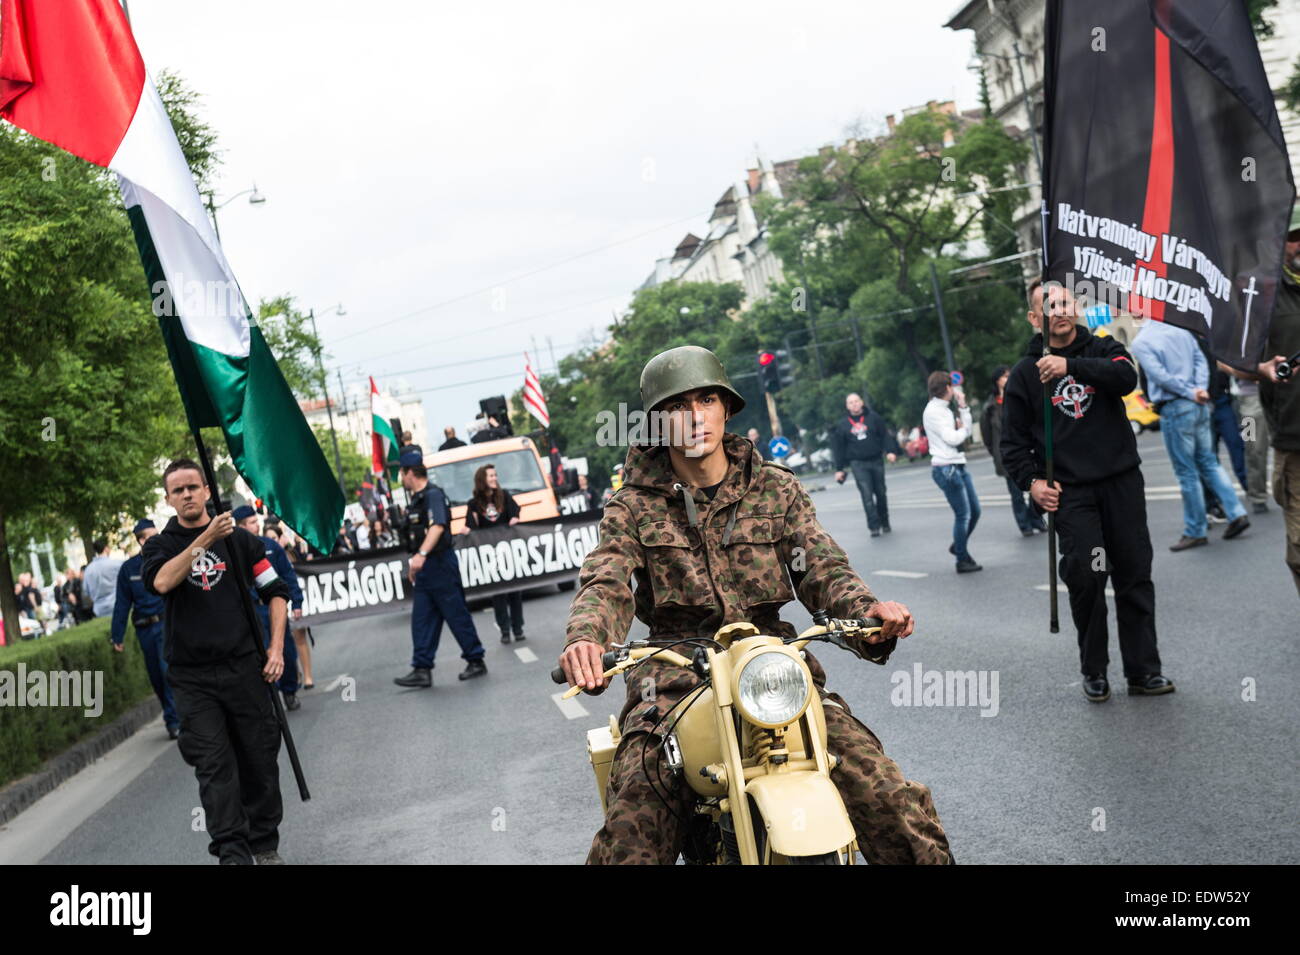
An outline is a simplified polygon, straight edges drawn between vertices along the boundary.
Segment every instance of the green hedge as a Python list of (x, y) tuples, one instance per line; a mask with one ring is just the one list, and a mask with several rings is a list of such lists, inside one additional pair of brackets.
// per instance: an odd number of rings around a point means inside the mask
[(153, 693), (140, 646), (129, 623), (122, 654), (114, 652), (108, 639), (109, 619), (99, 618), (53, 635), (0, 648), (0, 670), (13, 671), (12, 684), (16, 693), (27, 689), (17, 683), (19, 663), (25, 664), (27, 675), (37, 671), (103, 671), (101, 715), (87, 718), (82, 707), (60, 706), (17, 706), (6, 698), (0, 708), (0, 786), (39, 767), (43, 761), (103, 727)]

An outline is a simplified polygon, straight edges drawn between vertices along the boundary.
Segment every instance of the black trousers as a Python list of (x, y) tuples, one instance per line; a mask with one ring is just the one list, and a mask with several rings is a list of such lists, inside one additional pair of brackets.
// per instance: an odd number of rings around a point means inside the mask
[(874, 531), (882, 526), (890, 526), (886, 494), (885, 475), (883, 460), (878, 459), (874, 461), (864, 460), (851, 460), (849, 463), (860, 493), (869, 528)]
[(210, 841), (209, 852), (219, 858), (251, 863), (253, 854), (278, 848), (278, 827), (283, 815), (278, 762), (280, 734), (267, 683), (263, 680), (258, 654), (253, 653), (202, 666), (171, 665), (166, 672), (180, 719), (179, 751), (186, 762), (194, 768)]
[(523, 635), (524, 622), (522, 604), (522, 591), (516, 591), (506, 594), (500, 594), (493, 596), (491, 600), (495, 616), (496, 623), (503, 635), (509, 635), (512, 631), (515, 636)]
[(1109, 662), (1106, 590), (1108, 576), (1115, 592), (1120, 647), (1125, 677), (1135, 680), (1162, 671), (1157, 647), (1154, 588), (1151, 578), (1152, 548), (1148, 531), (1144, 493), (1144, 481), (1139, 467), (1093, 484), (1063, 485), (1056, 521), (1059, 538), (1061, 579), (1066, 583), (1079, 646), (1082, 674), (1105, 674)]

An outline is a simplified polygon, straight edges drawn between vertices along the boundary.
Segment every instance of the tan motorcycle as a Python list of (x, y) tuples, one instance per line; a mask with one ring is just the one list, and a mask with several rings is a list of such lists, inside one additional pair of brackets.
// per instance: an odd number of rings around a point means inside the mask
[[(644, 735), (642, 745), (660, 749), (660, 758), (676, 782), (683, 778), (697, 796), (685, 832), (683, 856), (688, 864), (806, 865), (854, 864), (857, 846), (854, 827), (830, 775), (839, 758), (828, 751), (824, 709), (801, 650), (812, 641), (828, 642), (852, 651), (848, 638), (870, 638), (880, 631), (879, 619), (832, 620), (824, 611), (814, 614), (814, 625), (793, 639), (762, 634), (751, 622), (733, 623), (719, 629), (712, 640), (700, 640), (692, 658), (643, 641), (630, 642), (602, 655), (606, 677), (626, 672), (652, 658), (691, 670), (702, 681), (661, 718), (663, 729)], [(588, 751), (604, 810), (610, 764), (621, 737), (615, 717), (607, 726), (588, 731)], [(555, 683), (568, 682), (559, 667), (551, 672)], [(565, 699), (582, 691), (572, 686)]]

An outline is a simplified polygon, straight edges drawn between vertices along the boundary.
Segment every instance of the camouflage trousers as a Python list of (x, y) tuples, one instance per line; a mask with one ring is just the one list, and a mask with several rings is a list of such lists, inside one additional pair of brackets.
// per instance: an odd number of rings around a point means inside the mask
[[(851, 818), (862, 854), (870, 864), (952, 864), (954, 859), (927, 786), (905, 779), (896, 763), (884, 755), (882, 742), (844, 707), (823, 699), (829, 748), (841, 761), (831, 774)], [(683, 782), (672, 786), (666, 768), (661, 771), (655, 739), (646, 747), (647, 733), (638, 730), (622, 738), (611, 765), (605, 823), (594, 839), (586, 864), (674, 864), (681, 850), (683, 833), (680, 819), (688, 818), (694, 795)], [(672, 809), (664, 805), (665, 794)]]

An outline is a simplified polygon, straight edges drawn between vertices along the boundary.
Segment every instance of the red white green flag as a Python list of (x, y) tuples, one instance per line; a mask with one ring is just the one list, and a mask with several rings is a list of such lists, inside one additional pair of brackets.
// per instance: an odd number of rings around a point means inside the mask
[(331, 551), (346, 501), (244, 299), (207, 215), (167, 114), (146, 69), (118, 0), (0, 0), (0, 116), (35, 136), (116, 173), (191, 429), (221, 427), (235, 466), (258, 497), (320, 551)]

